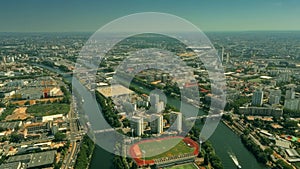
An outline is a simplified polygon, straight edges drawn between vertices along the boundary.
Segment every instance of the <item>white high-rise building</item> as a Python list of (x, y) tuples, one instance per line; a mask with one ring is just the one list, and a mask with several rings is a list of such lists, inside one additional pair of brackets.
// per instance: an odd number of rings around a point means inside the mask
[(165, 107), (165, 103), (163, 101), (159, 101), (159, 95), (157, 94), (150, 94), (150, 101), (151, 107), (150, 112), (155, 114), (158, 113), (162, 113), (160, 112), (164, 111)]
[(286, 99), (284, 104), (284, 108), (289, 110), (296, 111), (300, 111), (300, 99)]
[(270, 90), (269, 98), (269, 102), (271, 105), (274, 104), (279, 104), (280, 103), (281, 95), (281, 90)]
[(223, 62), (224, 58), (224, 47), (222, 47), (221, 58), (221, 62)]
[(279, 76), (277, 80), (279, 82), (290, 82), (291, 80), (292, 72), (288, 71), (284, 72), (280, 72)]
[(171, 112), (170, 115), (170, 125), (171, 125), (170, 129), (173, 130), (180, 132), (182, 132), (182, 113), (180, 112)]
[(154, 106), (154, 105), (159, 103), (159, 95), (157, 94), (150, 94), (150, 104)]
[(133, 116), (131, 120), (131, 128), (133, 129), (136, 136), (141, 136), (143, 133), (143, 118), (141, 117)]
[(151, 126), (151, 132), (155, 134), (159, 134), (163, 133), (163, 115), (159, 114), (153, 114), (151, 117), (150, 128)]
[(253, 93), (252, 100), (252, 105), (255, 106), (261, 106), (263, 103), (263, 91), (261, 90), (257, 90)]
[(6, 62), (6, 56), (2, 56), (2, 60), (5, 65)]
[(230, 58), (230, 54), (231, 53), (227, 52), (226, 62), (228, 65)]
[(155, 113), (160, 113), (164, 111), (165, 107), (164, 101), (163, 103), (162, 101), (158, 103), (155, 105)]
[(286, 90), (285, 100), (286, 99), (295, 99), (295, 93), (294, 88), (289, 89), (291, 90)]

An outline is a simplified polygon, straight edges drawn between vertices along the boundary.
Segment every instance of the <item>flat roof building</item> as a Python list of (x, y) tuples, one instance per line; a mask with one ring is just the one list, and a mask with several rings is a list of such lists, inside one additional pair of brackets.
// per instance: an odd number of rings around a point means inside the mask
[(108, 97), (118, 96), (131, 94), (135, 93), (133, 91), (121, 85), (111, 85), (113, 86), (102, 87), (97, 89), (97, 91), (101, 93), (103, 96)]
[(0, 165), (0, 169), (26, 169), (26, 167), (23, 163), (19, 162), (12, 162), (14, 163), (10, 163), (2, 164)]
[(54, 163), (56, 152), (56, 150), (51, 150), (53, 151), (46, 151), (44, 152), (27, 154), (14, 156), (10, 157), (7, 161), (7, 163), (21, 162), (26, 164), (27, 166), (27, 168), (38, 168), (50, 166)]

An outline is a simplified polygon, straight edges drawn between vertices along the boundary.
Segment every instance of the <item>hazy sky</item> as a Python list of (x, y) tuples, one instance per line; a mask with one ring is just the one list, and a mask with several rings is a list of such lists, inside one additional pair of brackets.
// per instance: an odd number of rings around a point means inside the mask
[(205, 31), (224, 31), (247, 30), (300, 30), (300, 0), (104, 0), (92, 0), (88, 1), (72, 0), (51, 0), (47, 1), (37, 0), (6, 0), (1, 2), (0, 9), (0, 32), (45, 32), (88, 31), (94, 32), (106, 23), (123, 16), (139, 12), (160, 12), (173, 14), (186, 19)]

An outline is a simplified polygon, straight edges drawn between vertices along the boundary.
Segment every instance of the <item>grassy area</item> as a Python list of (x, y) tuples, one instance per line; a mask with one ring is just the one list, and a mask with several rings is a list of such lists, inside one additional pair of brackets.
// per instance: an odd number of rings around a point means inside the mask
[(188, 163), (188, 164), (177, 165), (175, 166), (165, 168), (167, 169), (197, 169), (197, 167), (192, 163)]
[(31, 115), (39, 117), (42, 116), (52, 115), (59, 114), (64, 114), (64, 115), (68, 113), (70, 109), (70, 105), (66, 104), (56, 103), (52, 104), (36, 104), (29, 107), (28, 108), (26, 112), (27, 113)]
[(295, 164), (294, 162), (294, 167), (295, 165), (297, 169), (300, 169), (300, 162), (296, 162)]
[(253, 82), (260, 83), (262, 80), (259, 78), (255, 79), (248, 80), (249, 82)]
[(0, 121), (4, 120), (7, 116), (12, 114), (15, 109), (16, 108), (8, 108), (1, 114), (0, 119)]
[[(159, 140), (155, 140), (151, 142), (144, 142), (139, 144), (139, 147), (142, 152), (144, 151), (145, 153), (145, 159), (148, 160), (174, 156), (187, 153), (191, 153), (195, 150), (194, 149), (193, 147), (189, 147), (185, 142), (183, 142), (181, 138), (170, 138), (172, 139)], [(160, 153), (161, 151), (161, 154), (157, 154)]]

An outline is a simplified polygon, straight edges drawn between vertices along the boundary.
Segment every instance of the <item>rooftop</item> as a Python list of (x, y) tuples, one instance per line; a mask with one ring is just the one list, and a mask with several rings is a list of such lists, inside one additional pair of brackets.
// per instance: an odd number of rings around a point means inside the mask
[(23, 162), (27, 163), (27, 167), (30, 168), (42, 166), (51, 164), (54, 162), (56, 151), (54, 150), (52, 151), (48, 151), (37, 153), (35, 153), (20, 155), (10, 157), (7, 161), (7, 163), (19, 162)]
[(22, 163), (20, 162), (12, 162), (14, 163), (9, 163), (0, 165), (0, 169), (21, 169), (22, 167)]
[(97, 89), (97, 91), (101, 93), (103, 96), (108, 97), (117, 96), (129, 94), (133, 94), (134, 92), (131, 90), (121, 85), (112, 85), (114, 86), (102, 87)]

